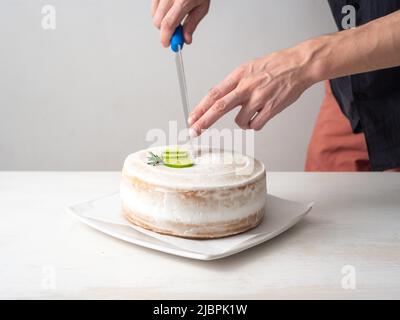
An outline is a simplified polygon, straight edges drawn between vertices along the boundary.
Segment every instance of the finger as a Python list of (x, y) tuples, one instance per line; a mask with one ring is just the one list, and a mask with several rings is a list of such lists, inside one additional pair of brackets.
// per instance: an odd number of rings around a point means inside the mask
[(183, 27), (185, 42), (189, 44), (192, 43), (192, 37), (195, 30), (200, 22), (205, 16), (208, 12), (209, 7), (209, 3), (205, 5), (197, 7), (190, 12), (186, 18), (184, 22)]
[(226, 95), (237, 87), (239, 83), (240, 79), (240, 75), (239, 68), (229, 75), (219, 84), (210, 90), (209, 92), (194, 109), (191, 113), (188, 121), (189, 125), (190, 125), (197, 121), (216, 101), (222, 97)]
[(203, 130), (208, 129), (212, 125), (219, 119), (228, 112), (234, 108), (241, 104), (241, 97), (237, 90), (233, 90), (223, 97), (219, 99), (190, 127), (196, 133), (196, 135), (200, 135)]
[(155, 14), (160, 0), (152, 0), (151, 9), (151, 15), (153, 18)]
[(250, 123), (251, 121), (261, 109), (262, 108), (257, 108), (251, 107), (248, 105), (244, 105), (236, 116), (235, 121), (240, 128), (245, 129), (249, 129), (250, 127)]
[(171, 38), (176, 28), (182, 21), (188, 12), (189, 8), (185, 8), (176, 0), (173, 5), (167, 13), (163, 19), (161, 23), (161, 42), (165, 47), (169, 46)]
[(153, 25), (160, 29), (161, 27), (161, 23), (163, 19), (172, 6), (173, 4), (173, 0), (160, 0), (153, 18)]
[(262, 129), (267, 122), (275, 116), (278, 112), (271, 111), (275, 108), (268, 107), (264, 107), (263, 109), (259, 111), (255, 117), (250, 121), (250, 129), (256, 130), (257, 131)]

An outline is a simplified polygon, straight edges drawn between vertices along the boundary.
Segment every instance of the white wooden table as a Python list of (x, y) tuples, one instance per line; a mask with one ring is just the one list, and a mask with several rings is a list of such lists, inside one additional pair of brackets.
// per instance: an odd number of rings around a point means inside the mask
[[(278, 196), (301, 201), (316, 201), (313, 210), (300, 224), (275, 239), (232, 257), (208, 262), (185, 259), (146, 249), (109, 237), (82, 224), (64, 211), (67, 206), (119, 190), (119, 173), (31, 172), (0, 172), (0, 298), (79, 298), (139, 298), (144, 299), (161, 298), (252, 298), (256, 299), (285, 298), (400, 298), (400, 174), (391, 173), (342, 174), (270, 173), (268, 177), (269, 192)], [(342, 286), (344, 276), (346, 286)]]

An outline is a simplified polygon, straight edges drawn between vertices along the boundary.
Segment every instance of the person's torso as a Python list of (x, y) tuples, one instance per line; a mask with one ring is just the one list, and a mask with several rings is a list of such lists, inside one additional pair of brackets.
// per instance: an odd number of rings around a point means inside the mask
[[(330, 81), (333, 93), (343, 112), (349, 120), (354, 132), (364, 132), (367, 140), (370, 155), (376, 163), (375, 168), (384, 167), (387, 162), (400, 161), (398, 154), (400, 150), (400, 67), (391, 68), (334, 79)], [(383, 17), (400, 9), (400, 0), (328, 0), (332, 12), (339, 30), (343, 30), (342, 22), (348, 12), (344, 7), (351, 4), (356, 10), (356, 27), (360, 26), (376, 19)], [(381, 157), (384, 151), (389, 154), (391, 149), (397, 150), (392, 158)]]

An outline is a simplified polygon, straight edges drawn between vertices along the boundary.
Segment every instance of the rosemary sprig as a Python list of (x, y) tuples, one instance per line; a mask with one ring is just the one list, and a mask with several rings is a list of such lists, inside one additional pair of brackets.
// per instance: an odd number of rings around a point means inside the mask
[(150, 165), (155, 166), (161, 164), (163, 164), (163, 158), (157, 155), (152, 152), (149, 152), (150, 156), (148, 156), (148, 160), (147, 164)]

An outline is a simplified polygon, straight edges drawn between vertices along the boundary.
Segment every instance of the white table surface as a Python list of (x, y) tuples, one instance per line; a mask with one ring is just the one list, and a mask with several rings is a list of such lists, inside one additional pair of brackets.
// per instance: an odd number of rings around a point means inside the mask
[[(174, 256), (139, 247), (107, 236), (84, 225), (64, 210), (67, 206), (101, 196), (118, 190), (119, 172), (0, 172), (0, 298), (12, 299), (17, 298), (78, 298), (122, 299), (129, 298), (152, 299), (232, 298), (257, 299), (294, 298), (400, 298), (400, 174), (392, 173), (313, 174), (305, 173), (268, 173), (268, 189), (271, 194), (298, 201), (315, 201), (315, 206), (305, 219), (292, 229), (272, 240), (237, 255), (216, 261), (198, 261)], [(342, 267), (349, 264), (355, 268), (356, 289), (342, 289)]]

